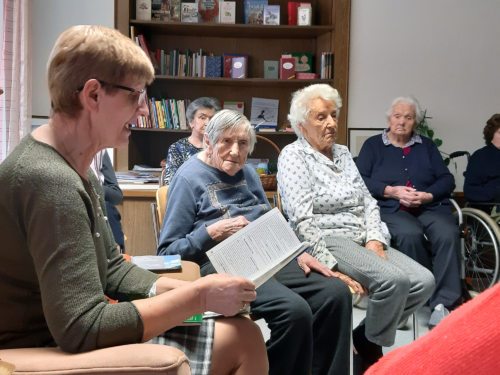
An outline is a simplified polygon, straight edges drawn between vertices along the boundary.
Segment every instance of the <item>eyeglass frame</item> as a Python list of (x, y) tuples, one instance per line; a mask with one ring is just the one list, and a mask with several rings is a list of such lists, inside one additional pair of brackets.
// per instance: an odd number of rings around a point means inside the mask
[[(126, 86), (112, 83), (98, 79), (96, 79), (102, 86), (106, 85), (111, 87), (128, 91), (134, 94), (138, 94), (138, 98), (137, 105), (140, 106), (144, 103), (146, 98), (147, 94), (146, 88), (139, 90)], [(78, 88), (77, 92), (81, 91), (83, 89), (83, 85), (82, 87)]]

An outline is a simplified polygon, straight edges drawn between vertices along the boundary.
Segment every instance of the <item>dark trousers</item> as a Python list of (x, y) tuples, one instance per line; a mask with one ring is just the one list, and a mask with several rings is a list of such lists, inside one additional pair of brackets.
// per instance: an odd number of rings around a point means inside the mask
[[(267, 347), (270, 369), (269, 374), (276, 375), (341, 374), (349, 374), (350, 364), (350, 346), (352, 303), (351, 294), (345, 284), (336, 278), (328, 278), (313, 272), (307, 278), (299, 267), (296, 260), (292, 260), (277, 274), (257, 289), (257, 299), (251, 304), (252, 316), (265, 319), (271, 332)], [(213, 273), (213, 267), (209, 264), (202, 267), (202, 274)]]
[[(391, 214), (381, 213), (381, 218), (387, 225), (391, 234), (393, 247), (425, 266), (430, 266), (436, 280), (436, 288), (430, 299), (430, 309), (441, 303), (448, 308), (453, 307), (460, 300), (462, 293), (460, 277), (460, 243), (458, 226), (455, 219), (451, 213), (428, 211), (424, 211), (420, 214), (415, 216), (405, 211), (399, 211)], [(427, 240), (430, 246), (426, 245)]]

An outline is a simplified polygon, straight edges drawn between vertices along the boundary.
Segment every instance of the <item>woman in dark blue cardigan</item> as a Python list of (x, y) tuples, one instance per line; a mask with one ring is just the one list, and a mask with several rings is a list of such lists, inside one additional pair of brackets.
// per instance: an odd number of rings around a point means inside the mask
[[(460, 247), (458, 227), (452, 214), (449, 198), (455, 186), (453, 176), (447, 169), (437, 148), (431, 140), (415, 133), (414, 129), (423, 117), (417, 101), (412, 98), (401, 97), (395, 99), (387, 113), (388, 127), (382, 134), (369, 138), (364, 144), (357, 159), (357, 166), (370, 192), (378, 201), (380, 207), (382, 220), (387, 224), (392, 237), (393, 246), (422, 264), (432, 267), (436, 282), (436, 289), (430, 300), (430, 306), (433, 311), (429, 323), (430, 328), (434, 327), (449, 311), (461, 302), (461, 284), (459, 274), (460, 267), (459, 258)], [(426, 237), (430, 244), (430, 250), (426, 244)]]
[[(465, 175), (464, 188), (464, 193), (466, 200), (472, 203), (477, 202), (500, 202), (500, 114), (495, 114), (488, 120), (483, 132), (484, 138), (486, 146), (476, 151), (472, 156), (469, 161)], [(496, 213), (500, 212), (500, 205), (496, 205)]]

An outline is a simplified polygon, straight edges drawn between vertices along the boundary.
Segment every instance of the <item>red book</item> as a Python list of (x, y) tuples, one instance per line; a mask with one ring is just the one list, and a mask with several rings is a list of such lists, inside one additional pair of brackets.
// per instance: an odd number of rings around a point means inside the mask
[(280, 79), (295, 79), (295, 62), (296, 62), (295, 58), (290, 56), (291, 57), (281, 57), (280, 60)]
[(297, 9), (300, 5), (300, 2), (290, 1), (288, 3), (288, 25), (297, 25)]

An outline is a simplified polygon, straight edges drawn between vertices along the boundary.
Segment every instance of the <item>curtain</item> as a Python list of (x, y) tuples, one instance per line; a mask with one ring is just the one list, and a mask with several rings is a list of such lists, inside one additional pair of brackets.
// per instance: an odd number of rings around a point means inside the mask
[(31, 131), (31, 57), (29, 52), (31, 48), (31, 0), (3, 0), (3, 29), (1, 33), (0, 76), (0, 87), (4, 90), (4, 94), (0, 96), (0, 163), (11, 152), (23, 137)]

